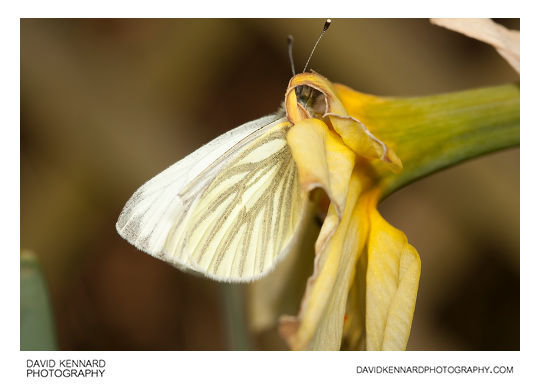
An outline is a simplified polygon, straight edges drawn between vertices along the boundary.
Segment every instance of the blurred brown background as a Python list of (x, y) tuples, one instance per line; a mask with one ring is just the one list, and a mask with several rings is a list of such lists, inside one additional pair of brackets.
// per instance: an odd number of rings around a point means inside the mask
[[(231, 349), (229, 316), (223, 300), (224, 284), (188, 275), (135, 249), (117, 235), (114, 225), (125, 202), (143, 182), (219, 134), (245, 122), (275, 111), (281, 103), (290, 74), (285, 37), (293, 33), (296, 67), (301, 70), (325, 19), (219, 20), (88, 20), (22, 19), (21, 24), (21, 248), (34, 250), (41, 260), (50, 289), (60, 349), (92, 350), (125, 349)], [(409, 350), (519, 350), (519, 149), (512, 149), (473, 160), (410, 185), (381, 203), (382, 215), (394, 226), (404, 231), (422, 258), (422, 272)], [(430, 24), (428, 20), (335, 19), (309, 65), (335, 82), (341, 82), (363, 92), (389, 96), (425, 95), (519, 81), (517, 73), (489, 46)], [(519, 30), (519, 20), (496, 20)], [(252, 349), (266, 348), (256, 337), (250, 341)]]

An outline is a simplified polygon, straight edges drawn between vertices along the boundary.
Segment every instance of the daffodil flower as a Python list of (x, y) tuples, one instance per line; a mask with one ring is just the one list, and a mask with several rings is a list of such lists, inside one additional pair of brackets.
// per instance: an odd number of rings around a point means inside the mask
[[(301, 188), (307, 194), (322, 188), (330, 201), (328, 211), (315, 243), (315, 256), (312, 275), (308, 279), (297, 316), (283, 315), (279, 321), (279, 330), (292, 350), (336, 350), (341, 349), (402, 350), (406, 348), (413, 318), (421, 267), (419, 255), (403, 233), (384, 220), (376, 209), (379, 201), (392, 192), (415, 179), (465, 159), (487, 152), (519, 143), (519, 87), (512, 85), (423, 98), (401, 99), (382, 98), (360, 93), (342, 85), (333, 84), (317, 73), (303, 73), (291, 78), (284, 103), (291, 126), (287, 139), (299, 171)], [(255, 296), (254, 304), (265, 296), (270, 299), (253, 307), (272, 307), (279, 311), (278, 295), (287, 295), (283, 282), (287, 280), (276, 271), (273, 283), (257, 282), (251, 292), (273, 285), (273, 290)], [(297, 99), (295, 89), (308, 86), (322, 98), (319, 106), (310, 112)], [(269, 323), (273, 314), (267, 313), (257, 321)], [(454, 119), (441, 124), (446, 114)]]
[[(346, 315), (347, 299), (355, 278), (357, 263), (366, 265), (365, 275), (366, 283), (362, 288), (366, 299), (365, 336), (367, 349), (405, 349), (411, 324), (420, 272), (420, 260), (415, 249), (408, 244), (405, 236), (382, 219), (375, 208), (382, 192), (372, 162), (384, 162), (390, 168), (398, 172), (403, 166), (391, 147), (382, 141), (348, 110), (332, 84), (326, 78), (314, 73), (302, 73), (291, 80), (286, 95), (287, 118), (293, 125), (288, 134), (287, 139), (299, 170), (301, 187), (306, 193), (318, 187), (324, 189), (331, 202), (315, 246), (316, 253), (314, 273), (309, 279), (299, 314), (295, 317), (284, 317), (281, 321), (281, 331), (292, 349), (340, 349), (344, 323), (353, 321), (359, 311)], [(321, 93), (325, 105), (321, 115), (312, 118), (297, 100), (294, 88), (307, 86)]]

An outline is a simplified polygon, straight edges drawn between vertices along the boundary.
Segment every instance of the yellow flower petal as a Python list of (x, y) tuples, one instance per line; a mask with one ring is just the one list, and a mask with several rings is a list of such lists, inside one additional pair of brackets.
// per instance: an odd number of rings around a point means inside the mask
[(368, 209), (370, 218), (369, 222), (370, 231), (367, 241), (367, 246), (357, 262), (355, 279), (349, 293), (344, 328), (342, 349), (353, 350), (404, 350), (407, 344), (413, 316), (420, 273), (420, 259), (415, 249), (407, 243), (407, 239), (403, 233), (389, 225), (376, 210), (377, 195), (370, 202)]
[(350, 148), (359, 155), (369, 159), (379, 159), (388, 163), (393, 171), (397, 172), (402, 169), (402, 165), (401, 161), (391, 148), (388, 148), (385, 143), (374, 136), (361, 121), (351, 116), (343, 116), (331, 113), (324, 115), (329, 117), (333, 127), (347, 145)]
[(413, 317), (420, 273), (420, 259), (416, 250), (408, 243), (405, 235), (387, 223), (377, 211), (375, 205), (369, 208), (370, 222), (370, 232), (368, 240), (367, 256), (366, 295), (366, 350), (404, 350), (407, 344)]
[(307, 192), (319, 187), (324, 189), (338, 210), (338, 215), (341, 216), (344, 209), (350, 177), (355, 163), (355, 154), (345, 146), (339, 136), (329, 130), (325, 123), (317, 119), (306, 119), (298, 122), (288, 132), (287, 139), (299, 171), (299, 176), (302, 190)]
[[(317, 255), (315, 261), (314, 273), (308, 282), (300, 311), (297, 317), (285, 316), (281, 318), (280, 331), (292, 349), (297, 350), (335, 350), (340, 349), (348, 291), (354, 277), (356, 260), (364, 247), (369, 224), (367, 210), (370, 193), (362, 193), (370, 184), (370, 180), (365, 177), (357, 167), (352, 174), (344, 214), (337, 228)], [(336, 210), (332, 203), (330, 211)]]

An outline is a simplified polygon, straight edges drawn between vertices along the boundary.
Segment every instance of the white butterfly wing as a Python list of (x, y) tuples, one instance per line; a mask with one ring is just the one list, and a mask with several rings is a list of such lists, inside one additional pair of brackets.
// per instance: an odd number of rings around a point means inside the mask
[(117, 231), (131, 243), (147, 253), (167, 261), (180, 268), (186, 268), (201, 272), (213, 279), (231, 281), (249, 281), (266, 274), (287, 251), (295, 236), (304, 211), (305, 201), (300, 192), (296, 167), (286, 142), (286, 135), (289, 125), (286, 120), (276, 114), (246, 124), (224, 134), (173, 165), (140, 187), (126, 204), (117, 223)]

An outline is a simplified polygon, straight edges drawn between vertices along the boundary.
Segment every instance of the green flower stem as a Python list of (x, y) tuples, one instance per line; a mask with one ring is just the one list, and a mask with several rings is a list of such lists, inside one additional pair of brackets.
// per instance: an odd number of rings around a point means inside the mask
[(415, 180), (460, 162), (494, 151), (519, 145), (520, 107), (520, 89), (517, 83), (499, 86), (425, 97), (400, 99), (385, 99), (366, 108), (366, 118), (377, 126), (377, 136), (393, 147), (403, 163), (404, 168), (402, 172), (394, 174), (379, 167), (383, 177), (384, 197)]
[(222, 284), (221, 289), (223, 301), (223, 306), (225, 325), (230, 350), (252, 350), (252, 348), (246, 311), (245, 289), (243, 285), (233, 284)]
[(30, 251), (22, 251), (20, 263), (20, 346), (21, 350), (57, 350), (56, 334), (50, 301), (46, 282), (40, 268), (38, 258)]

